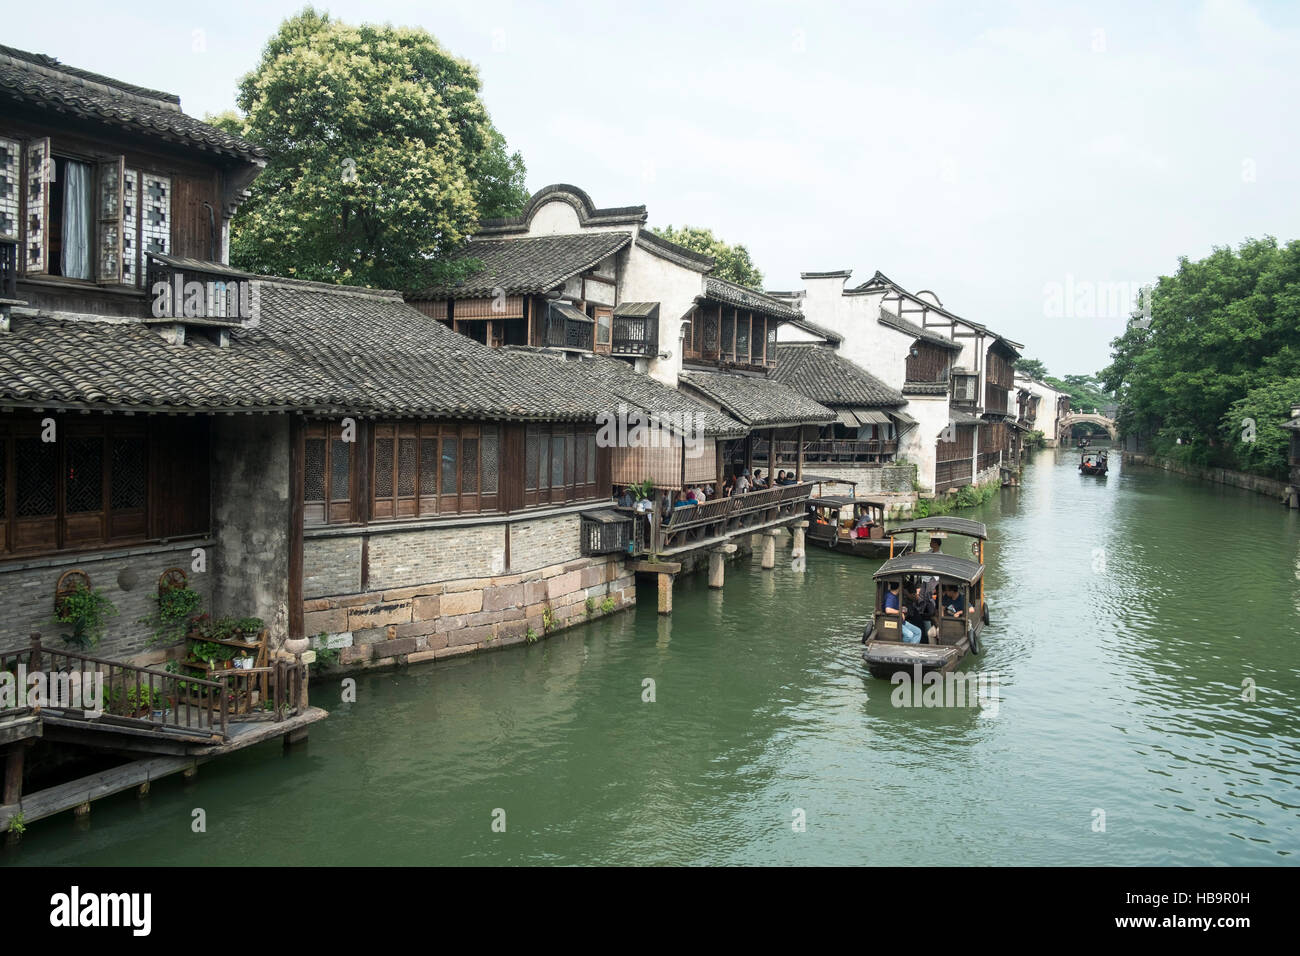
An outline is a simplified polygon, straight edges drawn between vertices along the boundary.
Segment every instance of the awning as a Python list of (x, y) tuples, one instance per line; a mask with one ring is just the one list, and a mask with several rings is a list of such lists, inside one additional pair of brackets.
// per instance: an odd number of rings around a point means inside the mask
[(901, 426), (908, 428), (918, 425), (917, 420), (913, 418), (905, 412), (900, 410), (896, 410), (889, 413), (898, 423)]
[(844, 409), (835, 409), (838, 422), (849, 428), (857, 428), (862, 424), (852, 410)]
[(886, 414), (872, 409), (862, 409), (854, 409), (854, 413), (862, 424), (890, 424), (890, 419)]
[(594, 319), (589, 317), (573, 306), (564, 303), (552, 302), (550, 308), (561, 315), (566, 319), (572, 321), (576, 321), (594, 324)]

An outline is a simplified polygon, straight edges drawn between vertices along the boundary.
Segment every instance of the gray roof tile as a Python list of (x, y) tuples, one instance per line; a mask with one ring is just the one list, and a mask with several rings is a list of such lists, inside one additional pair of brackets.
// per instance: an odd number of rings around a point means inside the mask
[(887, 407), (903, 405), (907, 401), (903, 395), (837, 352), (816, 344), (781, 343), (777, 350), (777, 364), (773, 378), (826, 406), (865, 407)]
[(483, 266), (455, 285), (431, 288), (409, 296), (413, 300), (444, 298), (484, 298), (494, 296), (498, 289), (509, 295), (544, 293), (592, 267), (631, 242), (631, 233), (615, 231), (512, 239), (476, 239), (468, 242), (451, 261), (479, 260)]
[(835, 419), (835, 412), (770, 377), (761, 377), (722, 372), (711, 372), (691, 370), (680, 373), (681, 383), (720, 405), (728, 414), (750, 427), (776, 427), (806, 423), (828, 422)]
[(801, 312), (765, 294), (716, 277), (705, 276), (705, 297), (719, 302), (768, 315), (777, 318), (794, 320), (804, 318)]

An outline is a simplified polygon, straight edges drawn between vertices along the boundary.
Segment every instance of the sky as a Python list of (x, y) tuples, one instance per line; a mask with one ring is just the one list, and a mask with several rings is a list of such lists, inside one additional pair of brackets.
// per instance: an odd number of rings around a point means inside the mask
[[(800, 289), (800, 272), (852, 269), (854, 285), (879, 270), (906, 289), (932, 289), (946, 308), (1020, 342), (1055, 375), (1098, 372), (1140, 286), (1177, 269), (1179, 257), (1197, 258), (1252, 237), (1296, 238), (1300, 206), (1300, 4), (1213, 0), (1180, 2), (786, 3), (655, 3), (351, 2), (315, 3), (345, 22), (383, 22), (427, 28), (448, 50), (478, 65), (491, 118), (527, 163), (529, 189), (563, 181), (584, 188), (599, 206), (647, 205), (650, 226), (697, 224), (748, 248), (772, 290)], [(55, 56), (65, 63), (180, 96), (184, 111), (196, 116), (233, 108), (239, 79), (256, 65), (268, 36), (303, 3), (234, 0), (199, 6), (143, 0), (117, 5), (53, 0), (7, 8), (0, 43)]]

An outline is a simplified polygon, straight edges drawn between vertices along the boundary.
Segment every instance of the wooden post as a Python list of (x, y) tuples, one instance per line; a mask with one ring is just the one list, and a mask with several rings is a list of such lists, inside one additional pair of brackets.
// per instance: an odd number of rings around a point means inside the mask
[(4, 774), (3, 793), (0, 803), (10, 805), (18, 803), (21, 797), (22, 789), (25, 745), (17, 744), (9, 748), (7, 755)]
[(808, 525), (808, 521), (801, 521), (792, 525), (792, 546), (791, 553), (792, 557), (803, 557), (805, 554), (805, 530)]
[(289, 541), (287, 594), (288, 612), (288, 637), (299, 638), (303, 637), (304, 617), (303, 584), (304, 554), (305, 438), (305, 427), (303, 419), (296, 414), (290, 417), (289, 520)]
[(41, 637), (39, 632), (31, 632), (31, 645), (29, 665), (29, 670), (34, 671), (39, 670), (42, 665), (42, 658)]
[(763, 537), (761, 566), (762, 570), (770, 570), (774, 568), (775, 564), (775, 532), (771, 531), (764, 531), (762, 537)]
[(797, 427), (796, 436), (797, 453), (796, 470), (796, 480), (802, 483), (803, 477), (804, 451), (804, 442), (803, 437), (804, 429), (801, 425)]
[(745, 468), (748, 473), (752, 486), (753, 470), (753, 433), (751, 432), (745, 436)]
[(658, 614), (672, 614), (672, 590), (674, 574), (661, 572), (657, 575), (658, 579)]
[(777, 430), (773, 428), (769, 430), (769, 448), (767, 478), (767, 484), (769, 488), (774, 486), (774, 482), (776, 473), (776, 452)]

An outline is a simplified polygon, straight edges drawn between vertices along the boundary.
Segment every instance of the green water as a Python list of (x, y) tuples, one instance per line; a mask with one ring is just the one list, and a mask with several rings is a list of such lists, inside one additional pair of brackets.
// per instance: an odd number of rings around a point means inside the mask
[[(202, 767), (195, 783), (164, 779), (146, 801), (129, 794), (96, 803), (84, 830), (67, 815), (32, 824), (22, 842), (0, 854), (7, 863), (76, 864), (876, 864), (1289, 864), (1300, 858), (1300, 526), (1294, 513), (1261, 496), (1198, 484), (1153, 470), (1115, 468), (1108, 480), (1080, 477), (1074, 450), (1039, 452), (1019, 490), (1006, 490), (973, 515), (991, 526), (987, 560), (991, 617), (982, 655), (963, 666), (1000, 675), (997, 709), (901, 709), (890, 705), (891, 685), (865, 675), (858, 640), (874, 562), (811, 550), (804, 573), (791, 568), (787, 548), (771, 573), (748, 561), (729, 566), (725, 591), (709, 591), (702, 575), (678, 582), (672, 618), (659, 618), (650, 590), (636, 609), (527, 647), (357, 678), (357, 703), (339, 705), (338, 681), (314, 683), (312, 697), (333, 715), (312, 729), (309, 745), (285, 755), (270, 743)], [(190, 830), (195, 807), (206, 811), (207, 833)], [(654, 679), (655, 701), (643, 702), (644, 679)], [(505, 811), (505, 833), (492, 830), (495, 810)], [(1256, 700), (1241, 700), (1247, 678), (1254, 680)]]

